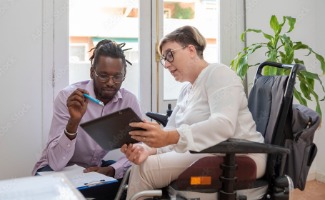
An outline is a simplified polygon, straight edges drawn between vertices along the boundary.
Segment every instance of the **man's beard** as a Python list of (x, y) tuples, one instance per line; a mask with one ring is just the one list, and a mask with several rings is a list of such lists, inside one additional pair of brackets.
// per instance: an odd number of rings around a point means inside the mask
[[(105, 94), (105, 88), (104, 90), (102, 89), (98, 90), (98, 86), (97, 88), (95, 81), (94, 84), (94, 91), (97, 98), (107, 103), (108, 102), (112, 100), (116, 94), (117, 92), (115, 87), (103, 87), (106, 88), (106, 92), (108, 89), (115, 90), (110, 92), (110, 93), (114, 92), (114, 94)], [(102, 86), (101, 88), (103, 88)]]

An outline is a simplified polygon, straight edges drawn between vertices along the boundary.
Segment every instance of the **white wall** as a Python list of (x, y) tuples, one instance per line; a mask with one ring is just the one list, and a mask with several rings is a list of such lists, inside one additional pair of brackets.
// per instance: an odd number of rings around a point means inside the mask
[(220, 0), (220, 28), (219, 26), (220, 33), (220, 62), (229, 66), (232, 60), (240, 50), (244, 48), (244, 44), (239, 40), (240, 36), (244, 29), (244, 11), (243, 7), (244, 7), (243, 1), (224, 1)]
[[(325, 1), (321, 0), (315, 0), (315, 27), (316, 25), (315, 34), (315, 41), (316, 39), (315, 51), (319, 52), (320, 54), (324, 56), (325, 54), (325, 41), (324, 37), (325, 33), (325, 21), (324, 23), (325, 15), (324, 11), (325, 5)], [(323, 118), (322, 123), (322, 127), (318, 132), (316, 135), (315, 140), (319, 150), (318, 155), (316, 159), (316, 178), (321, 181), (325, 183), (325, 160), (323, 159), (325, 152), (325, 130), (324, 132), (325, 126), (325, 119), (324, 121), (325, 112), (324, 103), (322, 103)], [(324, 76), (322, 79), (324, 84)]]
[(68, 59), (68, 28), (60, 29), (60, 27), (67, 27), (68, 4), (66, 0), (35, 0), (31, 1), (14, 0), (10, 1), (0, 1), (0, 42), (1, 46), (0, 61), (0, 88), (2, 92), (0, 107), (0, 180), (17, 177), (30, 176), (34, 165), (39, 158), (46, 143), (50, 124), (52, 116), (53, 98), (60, 89), (68, 84), (68, 75), (67, 71)]
[[(325, 14), (322, 9), (325, 7), (325, 2), (321, 0), (275, 0), (271, 1), (267, 0), (247, 0), (246, 11), (247, 9), (247, 28), (263, 29), (265, 32), (274, 33), (269, 26), (269, 22), (271, 15), (275, 14), (280, 22), (282, 21), (282, 16), (291, 16), (296, 18), (297, 20), (294, 31), (290, 35), (293, 41), (301, 41), (306, 44), (307, 44), (317, 52), (321, 53), (324, 57), (325, 53), (325, 43), (323, 38), (325, 34), (324, 22)], [(317, 145), (319, 150), (310, 172), (310, 177), (314, 177), (325, 180), (325, 160), (322, 158), (325, 153), (324, 119), (323, 121), (323, 125), (316, 133), (315, 140), (314, 140)], [(313, 70), (319, 68), (315, 64), (319, 65), (313, 55), (305, 59), (305, 64), (308, 69)], [(248, 61), (252, 64), (259, 62), (263, 62), (265, 58), (263, 52), (258, 53)], [(257, 42), (261, 42), (261, 37), (257, 37), (257, 34), (248, 34), (247, 41), (248, 45)], [(252, 70), (248, 81), (250, 86), (254, 77), (253, 76), (254, 70)], [(321, 102), (321, 108), (324, 114), (325, 112), (325, 106), (324, 102)], [(308, 104), (314, 109), (314, 103), (312, 102)], [(324, 84), (325, 78), (321, 77)], [(322, 93), (319, 87), (318, 89), (319, 93)], [(306, 55), (304, 53), (300, 56)]]
[(2, 90), (0, 108), (0, 179), (26, 176), (31, 174), (32, 166), (38, 158), (38, 153), (42, 147), (42, 84), (43, 79), (42, 60), (42, 33), (40, 32), (42, 25), (42, 0), (34, 0), (32, 4), (28, 1), (1, 1), (0, 24), (1, 29), (0, 38), (1, 49), (0, 58), (0, 90)]

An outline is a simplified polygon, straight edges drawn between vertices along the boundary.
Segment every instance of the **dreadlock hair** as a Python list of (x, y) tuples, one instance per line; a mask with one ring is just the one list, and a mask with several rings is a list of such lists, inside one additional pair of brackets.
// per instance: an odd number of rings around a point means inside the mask
[(88, 52), (90, 52), (92, 51), (93, 53), (91, 57), (89, 59), (91, 63), (91, 66), (95, 68), (99, 60), (99, 57), (102, 56), (106, 56), (114, 58), (121, 58), (122, 60), (123, 65), (125, 73), (126, 73), (126, 66), (127, 66), (126, 62), (131, 65), (133, 64), (130, 62), (125, 58), (124, 51), (131, 49), (131, 48), (126, 49), (122, 49), (125, 45), (125, 43), (118, 44), (115, 42), (107, 39), (103, 39), (105, 40), (102, 40), (93, 48)]

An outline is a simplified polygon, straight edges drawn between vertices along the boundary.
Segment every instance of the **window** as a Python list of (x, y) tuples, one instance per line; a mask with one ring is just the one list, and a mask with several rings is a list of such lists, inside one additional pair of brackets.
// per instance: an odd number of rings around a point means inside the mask
[(88, 49), (88, 45), (87, 44), (83, 44), (73, 43), (69, 46), (69, 60), (71, 63), (75, 63), (86, 62), (88, 59), (88, 52), (87, 54)]
[[(89, 73), (90, 63), (88, 50), (96, 44), (95, 38), (100, 39), (108, 38), (120, 42), (126, 42), (126, 48), (133, 48), (125, 52), (127, 59), (131, 61), (132, 65), (127, 68), (127, 76), (125, 81), (122, 86), (135, 94), (139, 99), (143, 112), (152, 111), (165, 112), (168, 103), (174, 104), (182, 84), (176, 82), (172, 76), (158, 64), (156, 54), (157, 43), (163, 35), (168, 33), (183, 25), (192, 25), (198, 28), (203, 35), (207, 38), (207, 45), (204, 56), (209, 63), (222, 61), (227, 65), (229, 60), (238, 50), (234, 50), (237, 45), (237, 32), (242, 32), (242, 29), (238, 28), (241, 24), (232, 19), (243, 19), (237, 17), (241, 9), (241, 2), (237, 1), (203, 0), (164, 0), (149, 1), (143, 0), (123, 0), (119, 1), (107, 0), (70, 0), (70, 2), (75, 1), (70, 7), (69, 14), (70, 54), (69, 73), (69, 81), (70, 83), (90, 78)], [(220, 26), (226, 27), (220, 30)], [(223, 48), (222, 52), (219, 48)]]

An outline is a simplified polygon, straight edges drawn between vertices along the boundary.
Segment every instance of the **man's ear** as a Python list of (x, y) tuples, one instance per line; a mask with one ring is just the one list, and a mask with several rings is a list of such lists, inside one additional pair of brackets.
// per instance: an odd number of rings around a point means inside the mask
[(93, 65), (90, 69), (90, 78), (94, 80), (95, 78), (94, 72), (94, 68)]
[(126, 71), (127, 71), (125, 66), (123, 70), (124, 77), (126, 77)]

